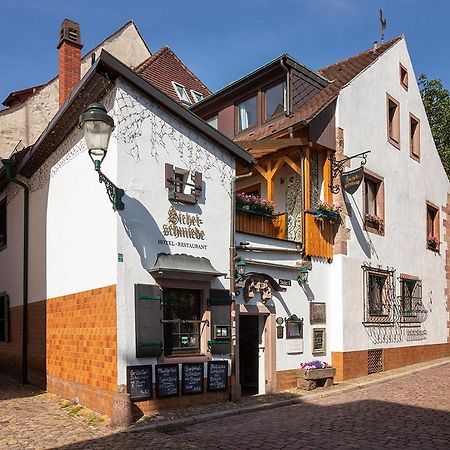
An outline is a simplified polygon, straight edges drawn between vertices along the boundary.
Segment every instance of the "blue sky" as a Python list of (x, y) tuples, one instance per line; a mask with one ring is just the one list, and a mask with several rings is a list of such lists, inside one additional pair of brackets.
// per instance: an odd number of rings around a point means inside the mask
[(441, 78), (446, 87), (450, 89), (450, 1), (444, 0), (290, 0), (88, 0), (0, 0), (1, 40), (0, 102), (4, 100), (9, 92), (46, 82), (57, 73), (57, 43), (60, 24), (67, 17), (80, 23), (84, 50), (89, 50), (129, 20), (134, 20), (152, 52), (167, 43), (178, 55), (212, 90), (216, 90), (279, 55), (287, 52), (314, 70), (371, 47), (374, 41), (380, 39), (380, 26), (378, 20), (378, 9), (382, 8), (387, 19), (386, 40), (401, 34), (405, 34), (416, 74), (425, 73), (431, 78)]

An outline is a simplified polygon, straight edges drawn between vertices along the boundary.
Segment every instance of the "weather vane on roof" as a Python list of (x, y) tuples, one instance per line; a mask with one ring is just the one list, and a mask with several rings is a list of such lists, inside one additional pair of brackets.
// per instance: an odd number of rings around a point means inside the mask
[(383, 19), (383, 12), (381, 8), (379, 11), (379, 19), (381, 26), (381, 43), (385, 42), (384, 41), (384, 32), (387, 25), (387, 20), (385, 19)]

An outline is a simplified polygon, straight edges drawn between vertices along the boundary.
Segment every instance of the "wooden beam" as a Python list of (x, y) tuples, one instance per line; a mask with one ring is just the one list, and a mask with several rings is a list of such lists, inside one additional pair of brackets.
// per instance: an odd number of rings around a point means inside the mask
[[(288, 156), (292, 157), (297, 155), (300, 156), (301, 154), (302, 149), (306, 149), (308, 147), (305, 146), (301, 147), (295, 147), (287, 149), (282, 149), (275, 152), (271, 152), (271, 153), (260, 158), (258, 162), (261, 164), (262, 163), (270, 159), (273, 160), (273, 159), (277, 159), (283, 156)], [(252, 153), (253, 156), (253, 150), (251, 153)]]
[(287, 156), (284, 156), (283, 158), (287, 165), (288, 164), (297, 174), (302, 175), (301, 168), (293, 161)]
[(308, 138), (282, 138), (280, 139), (268, 139), (256, 140), (236, 141), (237, 144), (246, 149), (275, 149), (284, 148), (292, 146), (308, 145)]
[(285, 158), (281, 157), (276, 162), (271, 172), (271, 176), (274, 177), (276, 173), (281, 167), (284, 163), (284, 159)]
[(272, 201), (273, 201), (274, 191), (274, 186), (272, 168), (272, 161), (270, 160), (268, 161), (267, 162), (267, 169), (268, 177), (266, 178), (267, 182), (267, 200)]
[(262, 168), (261, 165), (257, 164), (259, 165), (255, 165), (254, 168), (255, 169), (267, 180), (269, 175), (267, 171)]

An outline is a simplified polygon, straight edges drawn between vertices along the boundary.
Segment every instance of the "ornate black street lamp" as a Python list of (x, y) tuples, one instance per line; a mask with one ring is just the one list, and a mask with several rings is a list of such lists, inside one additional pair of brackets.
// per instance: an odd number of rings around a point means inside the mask
[(124, 209), (122, 198), (124, 194), (124, 190), (119, 188), (101, 172), (101, 165), (106, 155), (111, 134), (114, 129), (114, 119), (108, 115), (105, 107), (99, 103), (94, 103), (89, 106), (85, 112), (80, 115), (79, 121), (79, 125), (82, 129), (88, 150), (89, 155), (94, 164), (95, 169), (99, 175), (99, 182), (105, 184), (108, 195), (115, 211)]

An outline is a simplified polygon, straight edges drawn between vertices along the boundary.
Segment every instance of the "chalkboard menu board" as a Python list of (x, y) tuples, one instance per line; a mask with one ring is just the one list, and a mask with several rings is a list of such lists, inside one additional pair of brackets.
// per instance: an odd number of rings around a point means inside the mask
[(204, 363), (182, 363), (182, 394), (194, 395), (203, 393)]
[(228, 385), (228, 361), (208, 361), (208, 366), (207, 385), (208, 391), (219, 391), (226, 390)]
[(130, 395), (132, 401), (136, 401), (147, 400), (152, 398), (152, 365), (142, 365), (140, 366), (127, 366), (127, 391)]
[(167, 364), (163, 365), (155, 365), (156, 385), (156, 393), (157, 397), (175, 396), (179, 395), (178, 374), (178, 364)]

